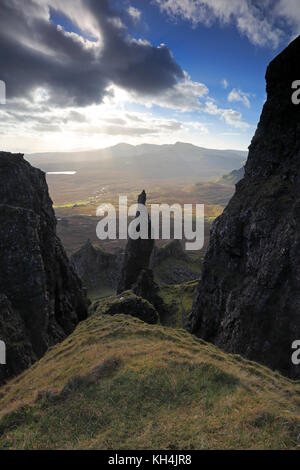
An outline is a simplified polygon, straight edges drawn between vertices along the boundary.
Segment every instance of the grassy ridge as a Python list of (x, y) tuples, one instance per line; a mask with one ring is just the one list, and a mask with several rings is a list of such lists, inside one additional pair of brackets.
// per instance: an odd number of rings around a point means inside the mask
[(237, 356), (226, 354), (212, 345), (191, 336), (183, 330), (149, 325), (127, 315), (108, 316), (96, 314), (78, 326), (74, 333), (62, 343), (51, 349), (45, 357), (24, 373), (0, 389), (0, 447), (23, 449), (226, 449), (277, 449), (296, 448), (300, 425), (300, 384), (291, 381), (268, 369)]

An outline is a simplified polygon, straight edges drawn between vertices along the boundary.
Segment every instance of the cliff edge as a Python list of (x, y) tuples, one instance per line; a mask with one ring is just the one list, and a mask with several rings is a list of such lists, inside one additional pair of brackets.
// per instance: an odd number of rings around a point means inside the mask
[(79, 322), (87, 317), (87, 306), (86, 299), (81, 287), (81, 283), (70, 264), (61, 243), (56, 234), (56, 221), (44, 173), (33, 167), (23, 159), (23, 155), (0, 152), (0, 339), (6, 343), (7, 364), (0, 367), (0, 382), (21, 372), (42, 356), (49, 347), (62, 340), (71, 333)]
[(223, 213), (214, 223), (200, 281), (195, 298), (191, 316), (189, 330), (197, 335), (218, 345), (230, 352), (242, 354), (248, 358), (261, 362), (294, 378), (300, 378), (300, 367), (291, 363), (292, 343), (300, 338), (300, 107), (292, 104), (292, 83), (300, 77), (300, 36), (270, 63), (266, 73), (267, 97), (258, 127), (251, 144), (245, 170), (245, 177), (237, 184), (236, 193)]

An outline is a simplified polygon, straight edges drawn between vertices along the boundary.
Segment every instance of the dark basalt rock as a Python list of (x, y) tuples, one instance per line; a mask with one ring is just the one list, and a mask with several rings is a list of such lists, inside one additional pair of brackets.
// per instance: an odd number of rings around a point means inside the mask
[(56, 221), (44, 173), (33, 167), (23, 159), (23, 155), (0, 152), (0, 339), (6, 343), (7, 353), (7, 366), (0, 366), (0, 382), (20, 372), (42, 356), (50, 346), (60, 341), (73, 331), (78, 322), (87, 317), (87, 303), (81, 287), (81, 283), (70, 264), (60, 241), (56, 235)]
[(97, 315), (117, 315), (121, 314), (130, 315), (139, 319), (149, 324), (157, 324), (159, 321), (159, 315), (153, 305), (145, 299), (135, 295), (130, 291), (126, 291), (120, 296), (113, 297), (94, 302), (91, 308), (92, 313)]
[(245, 171), (244, 167), (243, 167), (238, 170), (234, 170), (229, 173), (224, 175), (216, 181), (218, 183), (229, 186), (233, 186), (235, 185), (244, 177)]
[(153, 273), (152, 269), (144, 269), (140, 273), (136, 283), (132, 286), (132, 291), (135, 295), (143, 298), (149, 301), (153, 305), (160, 315), (165, 315), (167, 312), (166, 307), (163, 300), (159, 294), (159, 287), (154, 280)]
[(92, 290), (100, 286), (106, 286), (116, 290), (120, 269), (123, 258), (122, 254), (116, 254), (107, 252), (96, 246), (93, 246), (89, 239), (80, 249), (71, 256), (71, 261), (77, 274), (82, 281), (85, 287)]
[(169, 258), (173, 258), (176, 260), (189, 261), (189, 257), (184, 251), (180, 240), (175, 239), (160, 248), (154, 247), (151, 258), (150, 263), (150, 268), (154, 268), (158, 266), (162, 263)]
[[(117, 291), (119, 293), (131, 289), (132, 287), (137, 281), (139, 275), (143, 269), (147, 269), (149, 266), (151, 256), (154, 246), (154, 241), (151, 237), (151, 222), (149, 217), (148, 220), (148, 231), (149, 237), (146, 239), (139, 238), (136, 240), (129, 238), (126, 248)], [(146, 194), (144, 190), (138, 197), (138, 203), (141, 204), (146, 205)]]
[(237, 185), (236, 192), (223, 214), (214, 222), (209, 246), (203, 266), (202, 278), (198, 287), (190, 320), (190, 331), (234, 353), (239, 353), (253, 360), (259, 361), (292, 377), (300, 378), (300, 367), (292, 364), (291, 360), (293, 340), (300, 339), (300, 107), (292, 103), (292, 82), (300, 78), (300, 36), (290, 46), (271, 62), (266, 72), (267, 98), (258, 127), (249, 149), (249, 155), (245, 170), (245, 176)]

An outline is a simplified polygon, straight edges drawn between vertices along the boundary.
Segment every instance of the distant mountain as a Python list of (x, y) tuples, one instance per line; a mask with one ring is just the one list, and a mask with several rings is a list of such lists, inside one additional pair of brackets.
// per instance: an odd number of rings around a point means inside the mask
[(243, 167), (238, 170), (234, 170), (224, 175), (216, 181), (219, 183), (232, 186), (236, 184), (244, 177), (245, 171), (244, 167)]
[(246, 159), (247, 153), (242, 151), (206, 149), (189, 144), (179, 142), (171, 145), (158, 145), (144, 144), (136, 146), (122, 143), (105, 149), (65, 153), (44, 153), (28, 155), (26, 157), (31, 164), (47, 172), (77, 171), (83, 179), (87, 172), (92, 172), (93, 176), (111, 177), (115, 174), (124, 181), (130, 181), (134, 178), (150, 180), (162, 180), (176, 178), (180, 178), (186, 181), (204, 181), (219, 177), (231, 170), (240, 168), (242, 163)]

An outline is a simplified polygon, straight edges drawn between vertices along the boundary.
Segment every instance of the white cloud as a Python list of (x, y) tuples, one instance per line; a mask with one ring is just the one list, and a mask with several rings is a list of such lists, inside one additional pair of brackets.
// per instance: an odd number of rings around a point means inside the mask
[(209, 96), (209, 89), (202, 83), (192, 81), (187, 73), (185, 80), (179, 83), (171, 89), (156, 97), (142, 97), (134, 93), (129, 93), (117, 87), (113, 86), (112, 91), (116, 103), (125, 105), (125, 103), (132, 103), (145, 106), (150, 109), (154, 106), (159, 106), (164, 109), (170, 109), (181, 113), (196, 112), (216, 116), (232, 127), (243, 129), (248, 129), (252, 127), (244, 121), (241, 113), (232, 109), (225, 109), (219, 108), (214, 99)]
[(210, 100), (206, 102), (204, 110), (207, 113), (211, 115), (218, 116), (223, 120), (229, 125), (236, 128), (243, 129), (248, 129), (251, 127), (247, 122), (243, 121), (241, 113), (235, 110), (231, 109), (225, 109), (219, 108), (213, 100)]
[(198, 82), (192, 81), (186, 72), (185, 74), (185, 79), (177, 83), (176, 85), (159, 95), (150, 97), (137, 95), (133, 93), (127, 96), (129, 100), (133, 100), (142, 104), (150, 108), (154, 105), (184, 112), (189, 112), (199, 110), (203, 108), (203, 105), (200, 100), (208, 94), (208, 89), (205, 84)]
[[(209, 90), (204, 84), (192, 81), (186, 73), (185, 80), (163, 94), (154, 99), (132, 94), (119, 87), (112, 86), (109, 93), (102, 104), (85, 107), (53, 108), (48, 104), (46, 91), (42, 89), (37, 90), (31, 100), (14, 101), (7, 104), (4, 111), (0, 112), (0, 144), (1, 136), (7, 138), (7, 142), (14, 142), (13, 135), (17, 132), (19, 136), (18, 141), (20, 148), (10, 144), (15, 151), (34, 151), (51, 150), (54, 146), (63, 150), (71, 150), (83, 148), (98, 148), (115, 144), (121, 141), (136, 144), (144, 142), (158, 143), (178, 140), (187, 141), (192, 137), (200, 144), (199, 139), (210, 135), (208, 128), (212, 123), (205, 122), (204, 115), (214, 116), (229, 126), (243, 130), (251, 127), (243, 121), (242, 114), (232, 109), (223, 109), (218, 107), (216, 103), (209, 95)], [(165, 113), (171, 114), (172, 118), (158, 117), (156, 112), (152, 111), (153, 105), (159, 105)], [(132, 106), (142, 105), (148, 108), (140, 112), (128, 111), (128, 104)]]
[[(72, 150), (79, 148), (98, 148), (115, 144), (121, 141), (125, 141), (136, 144), (141, 143), (146, 139), (151, 141), (165, 139), (166, 141), (174, 136), (174, 141), (179, 140), (182, 132), (190, 127), (189, 125), (177, 119), (158, 117), (149, 112), (129, 112), (123, 108), (123, 103), (117, 101), (115, 96), (101, 105), (93, 105), (83, 108), (65, 108), (61, 109), (45, 106), (43, 99), (34, 102), (27, 100), (19, 101), (17, 107), (12, 103), (0, 110), (0, 143), (2, 144), (7, 137), (7, 142), (14, 142), (11, 148), (15, 151), (31, 152), (50, 149)], [(205, 131), (204, 125), (198, 126), (199, 134)], [(14, 140), (17, 131), (18, 141)], [(43, 96), (42, 89), (39, 96)]]
[(130, 6), (128, 10), (128, 12), (132, 18), (136, 21), (139, 21), (141, 18), (141, 11), (136, 8), (132, 6)]
[(100, 52), (99, 49), (102, 45), (100, 39), (96, 41), (92, 40), (94, 41), (89, 40), (74, 32), (69, 32), (65, 31), (63, 27), (60, 25), (58, 25), (57, 28), (60, 31), (67, 37), (72, 38), (74, 42), (78, 42), (83, 48), (88, 49), (94, 49), (95, 53)]
[(98, 26), (97, 21), (94, 15), (92, 15), (89, 9), (85, 7), (83, 0), (64, 0), (63, 2), (60, 0), (34, 0), (40, 9), (41, 5), (47, 12), (48, 19), (50, 16), (50, 8), (53, 8), (55, 10), (60, 11), (64, 14), (82, 31), (98, 39), (101, 39), (101, 33)]
[(291, 33), (292, 38), (300, 34), (300, 15), (299, 0), (279, 0), (276, 6), (274, 13), (278, 16), (285, 20), (291, 27), (292, 35)]
[(250, 98), (250, 94), (242, 91), (243, 90), (237, 89), (232, 89), (228, 96), (228, 101), (231, 102), (239, 102), (243, 103), (246, 107), (250, 108), (251, 106), (249, 96)]
[[(161, 10), (173, 17), (182, 17), (195, 25), (200, 23), (211, 26), (216, 20), (225, 25), (234, 24), (240, 32), (248, 38), (253, 44), (261, 46), (270, 45), (276, 48), (285, 34), (283, 30), (277, 26), (276, 21), (277, 17), (273, 13), (273, 0), (265, 0), (262, 2), (258, 2), (246, 0), (153, 0), (160, 6)], [(298, 0), (281, 0), (281, 16), (287, 15), (289, 3), (298, 8), (297, 16), (299, 17), (299, 4)], [(289, 17), (293, 16), (290, 13)]]
[(197, 121), (192, 121), (190, 122), (186, 122), (183, 124), (184, 128), (188, 130), (189, 131), (194, 131), (199, 135), (207, 135), (210, 133), (208, 129), (207, 125)]
[(221, 83), (223, 88), (226, 89), (228, 88), (229, 84), (227, 80), (228, 79), (223, 79)]
[[(134, 92), (134, 88), (108, 83), (107, 93), (100, 105), (75, 106), (73, 101), (68, 102), (65, 108), (52, 107), (48, 89), (44, 88), (35, 89), (29, 99), (10, 100), (4, 111), (0, 109), (0, 142), (3, 148), (9, 146), (15, 151), (70, 150), (82, 148), (98, 148), (124, 141), (135, 144), (147, 141), (159, 143), (183, 140), (189, 140), (189, 136), (207, 136), (207, 145), (216, 145), (214, 139), (215, 133), (210, 133), (208, 127), (217, 124), (226, 131), (227, 126), (243, 130), (250, 129), (250, 125), (243, 121), (243, 115), (233, 109), (221, 109), (209, 94), (209, 90), (204, 83), (193, 81), (185, 71), (173, 86), (166, 88), (159, 87), (156, 94)], [(88, 34), (83, 36), (79, 33), (65, 31), (61, 25), (57, 28), (67, 39), (71, 38), (74, 44), (79, 43), (84, 50), (99, 49), (97, 59), (101, 59), (102, 48), (104, 43), (101, 34), (102, 29), (97, 25), (95, 17), (85, 8), (82, 0), (67, 0), (63, 2), (56, 0), (32, 0), (44, 7), (41, 14), (49, 19), (49, 5), (56, 7)], [(211, 16), (205, 17), (209, 2), (205, 2), (202, 18), (198, 0), (193, 1), (161, 0), (160, 4), (179, 5), (182, 9), (186, 6), (188, 18), (194, 23), (200, 20), (209, 24), (212, 20)], [(145, 39), (128, 37), (126, 42), (152, 47)], [(128, 11), (132, 18), (138, 20), (142, 14), (138, 9), (130, 7)], [(121, 31), (124, 26), (120, 19), (116, 18), (116, 25)], [(224, 3), (220, 1), (212, 0), (211, 4), (215, 7)], [(226, 89), (230, 84), (224, 78), (221, 85)], [(232, 21), (225, 11), (224, 22)], [(144, 109), (140, 113), (128, 111), (130, 109)], [(33, 37), (34, 47), (41, 47)], [(160, 110), (156, 113), (155, 106), (160, 106)], [(147, 108), (136, 108), (141, 105)]]

